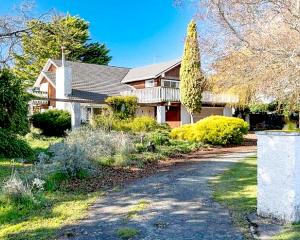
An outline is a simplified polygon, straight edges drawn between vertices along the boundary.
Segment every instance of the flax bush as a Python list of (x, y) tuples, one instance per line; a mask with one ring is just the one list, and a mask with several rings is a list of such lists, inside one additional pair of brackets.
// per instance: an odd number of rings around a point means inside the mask
[(215, 145), (241, 144), (243, 141), (243, 135), (247, 134), (249, 127), (248, 123), (242, 119), (233, 117), (217, 116), (211, 116), (201, 120), (194, 124), (186, 125), (176, 128), (171, 131), (171, 137), (175, 139), (185, 140), (205, 143)]

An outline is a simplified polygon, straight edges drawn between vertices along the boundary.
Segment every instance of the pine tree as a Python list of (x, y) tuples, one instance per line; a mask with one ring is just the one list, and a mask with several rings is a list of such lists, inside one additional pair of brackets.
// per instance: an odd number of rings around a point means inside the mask
[(201, 71), (200, 52), (198, 40), (197, 27), (196, 23), (193, 19), (188, 26), (187, 31), (187, 35), (185, 41), (184, 51), (181, 64), (180, 73), (180, 93), (181, 103), (185, 106), (187, 110), (191, 115), (192, 123), (193, 121), (193, 113), (201, 113), (202, 101), (202, 93), (205, 79)]
[(89, 39), (89, 23), (80, 17), (67, 14), (66, 16), (54, 16), (50, 22), (44, 22), (40, 20), (32, 20), (27, 23), (28, 28), (32, 30), (28, 33), (23, 34), (21, 41), (22, 51), (15, 54), (15, 72), (23, 81), (25, 86), (32, 86), (35, 80), (45, 64), (48, 58), (60, 59), (61, 53), (61, 47), (64, 46), (66, 50), (68, 60), (107, 65), (111, 58), (109, 55), (109, 51), (104, 44), (97, 43), (88, 43)]

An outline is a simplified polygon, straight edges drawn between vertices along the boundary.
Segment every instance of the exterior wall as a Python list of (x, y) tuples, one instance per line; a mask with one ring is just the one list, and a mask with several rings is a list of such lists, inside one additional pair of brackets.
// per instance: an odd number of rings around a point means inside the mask
[(55, 73), (56, 72), (56, 68), (52, 63), (48, 69), (49, 72), (51, 72)]
[(232, 108), (230, 107), (224, 107), (223, 110), (223, 115), (228, 117), (232, 117), (233, 113), (232, 115)]
[(223, 115), (223, 107), (202, 107), (201, 113), (199, 114), (194, 114), (194, 122), (196, 122), (206, 117), (213, 115)]
[[(127, 84), (135, 88), (136, 89), (144, 89), (145, 87), (145, 81), (147, 80), (140, 80), (142, 81), (138, 81), (129, 83)], [(160, 78), (156, 78), (158, 79), (155, 79), (155, 82), (154, 87), (160, 86)]]
[(167, 77), (176, 78), (174, 79), (179, 79), (180, 65), (172, 69), (165, 73), (166, 78)]
[[(42, 78), (44, 79), (41, 81), (41, 85), (42, 84), (48, 83), (48, 97), (51, 98), (56, 98), (56, 92), (55, 87), (52, 87), (54, 86), (50, 83), (48, 81), (46, 78)], [(56, 106), (55, 101), (49, 101), (48, 106), (50, 106), (55, 108)]]
[(149, 116), (155, 118), (155, 107), (138, 107), (137, 111), (136, 112), (136, 116)]
[(257, 158), (258, 172), (257, 211), (258, 215), (276, 218), (288, 222), (295, 222), (300, 220), (300, 133), (273, 132), (269, 132), (257, 132), (258, 142), (258, 153)]

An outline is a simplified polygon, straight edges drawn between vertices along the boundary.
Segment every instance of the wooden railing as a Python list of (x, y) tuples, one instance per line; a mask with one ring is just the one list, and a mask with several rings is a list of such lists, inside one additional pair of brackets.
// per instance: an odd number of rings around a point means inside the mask
[(28, 89), (28, 93), (29, 93), (35, 96), (42, 98), (48, 98), (48, 92), (44, 91), (34, 90), (30, 89), (29, 91)]
[[(180, 91), (178, 88), (158, 87), (153, 87), (151, 88), (137, 89), (129, 91), (125, 91), (121, 92), (121, 95), (126, 96), (135, 96), (138, 98), (138, 102), (141, 103), (150, 103), (169, 102), (167, 101), (174, 102), (180, 102)], [(217, 104), (234, 103), (238, 102), (238, 97), (233, 95), (225, 94), (215, 94), (205, 91), (207, 92), (203, 92), (202, 97), (202, 102), (205, 103)]]

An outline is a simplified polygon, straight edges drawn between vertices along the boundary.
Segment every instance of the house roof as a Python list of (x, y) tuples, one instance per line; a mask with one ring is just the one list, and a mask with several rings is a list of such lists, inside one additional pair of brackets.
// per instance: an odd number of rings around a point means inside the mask
[[(128, 68), (116, 67), (111, 66), (101, 65), (82, 63), (76, 62), (66, 61), (65, 66), (70, 66), (72, 69), (72, 93), (70, 97), (74, 99), (84, 100), (101, 101), (108, 97), (108, 96), (119, 95), (121, 91), (125, 91), (132, 89), (130, 87), (121, 83), (121, 81), (128, 72), (129, 70)], [(56, 66), (61, 66), (61, 60), (52, 60)], [(48, 71), (46, 74), (51, 78)]]
[[(125, 83), (148, 79), (156, 78), (179, 64), (180, 64), (180, 59), (171, 61), (130, 69), (130, 68), (101, 65), (69, 61), (65, 61), (65, 67), (72, 67), (72, 93), (69, 97), (72, 99), (94, 101), (102, 101), (109, 96), (120, 95), (120, 92), (124, 91), (131, 90), (131, 86), (124, 84)], [(49, 59), (45, 65), (34, 85), (37, 88), (44, 77), (46, 77), (51, 84), (55, 87), (56, 83), (56, 74), (47, 70), (51, 65), (55, 65), (57, 67), (61, 67), (61, 60), (57, 60)]]
[(149, 65), (141, 67), (135, 68), (130, 69), (126, 76), (123, 78), (122, 83), (127, 83), (142, 80), (151, 79), (159, 77), (162, 73), (166, 72), (174, 67), (175, 67), (181, 63), (181, 60), (171, 60), (173, 61), (164, 62), (156, 64)]

